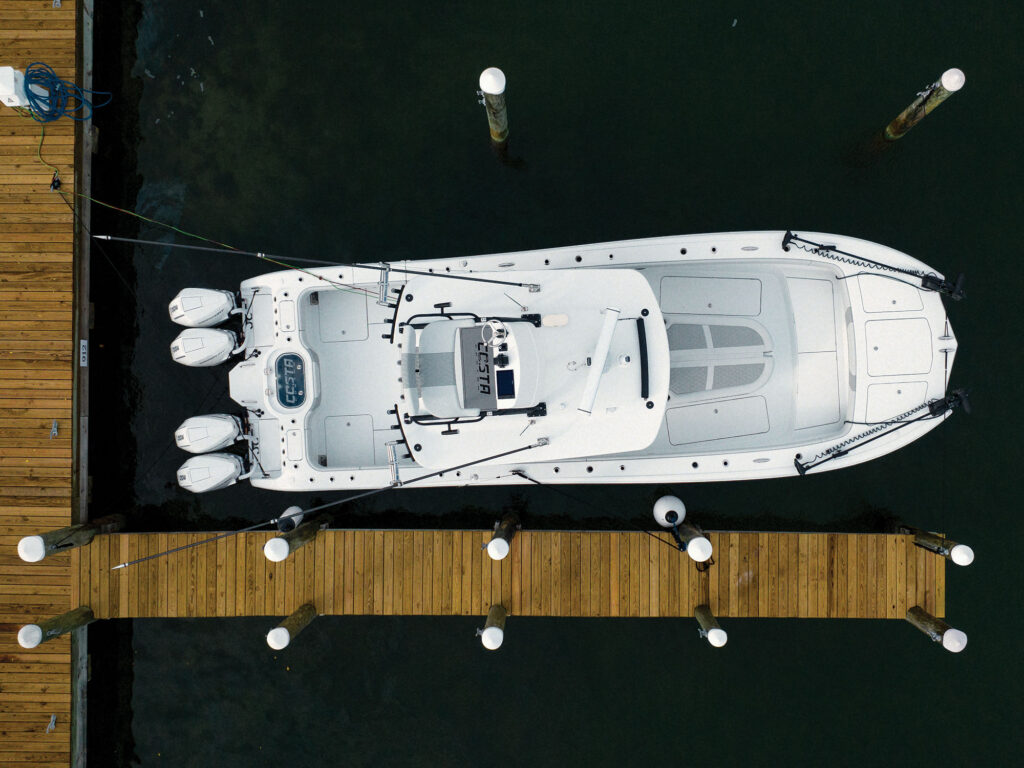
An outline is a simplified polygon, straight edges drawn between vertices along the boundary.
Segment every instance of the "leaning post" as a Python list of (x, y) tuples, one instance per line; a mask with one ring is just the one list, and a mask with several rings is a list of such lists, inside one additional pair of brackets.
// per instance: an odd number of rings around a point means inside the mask
[(496, 604), (491, 606), (483, 629), (476, 632), (480, 636), (483, 647), (489, 650), (497, 650), (503, 643), (504, 628), (507, 616), (507, 611), (501, 604)]
[(907, 611), (905, 619), (929, 637), (935, 642), (939, 642), (947, 650), (954, 653), (962, 651), (967, 646), (967, 635), (963, 631), (953, 628), (944, 621), (929, 614), (919, 606), (915, 606)]
[(698, 563), (703, 563), (709, 560), (714, 552), (710, 541), (699, 528), (689, 523), (684, 522), (677, 525), (678, 534), (685, 544), (687, 553), (691, 559)]
[(323, 513), (303, 522), (295, 528), (267, 541), (264, 547), (265, 558), (273, 562), (280, 562), (287, 558), (291, 553), (314, 539), (319, 531), (327, 528), (332, 520), (331, 515)]
[(519, 526), (519, 517), (513, 513), (505, 514), (501, 521), (495, 525), (495, 529), (491, 539), (486, 546), (487, 553), (492, 560), (500, 561), (509, 555), (511, 542)]
[(297, 636), (318, 615), (315, 606), (311, 603), (306, 603), (281, 622), (278, 626), (270, 630), (266, 636), (266, 641), (269, 647), (275, 650), (282, 650), (288, 646), (293, 638)]
[(694, 614), (699, 624), (699, 633), (700, 637), (706, 638), (710, 645), (714, 647), (721, 647), (725, 645), (727, 641), (727, 633), (722, 629), (713, 615), (708, 605), (704, 604), (696, 607)]
[(901, 534), (913, 535), (915, 545), (940, 555), (961, 566), (970, 565), (974, 559), (973, 549), (967, 545), (959, 543), (938, 534), (905, 525), (900, 525), (897, 530)]
[(25, 562), (38, 562), (53, 553), (89, 544), (96, 535), (116, 532), (124, 526), (125, 518), (122, 514), (113, 514), (83, 523), (62, 528), (42, 534), (23, 537), (18, 544), (18, 555)]
[(72, 631), (77, 628), (85, 626), (95, 620), (92, 609), (83, 605), (76, 609), (36, 624), (30, 624), (22, 626), (18, 633), (18, 640), (20, 647), (28, 649), (35, 648), (40, 644)]
[(895, 141), (901, 137), (953, 93), (962, 88), (965, 82), (965, 75), (960, 69), (952, 68), (943, 73), (940, 79), (918, 94), (916, 99), (885, 128), (883, 135), (886, 141)]
[(497, 145), (502, 145), (507, 141), (509, 132), (504, 93), (506, 85), (506, 77), (500, 68), (490, 67), (482, 72), (479, 79), (480, 92), (486, 110), (491, 139)]

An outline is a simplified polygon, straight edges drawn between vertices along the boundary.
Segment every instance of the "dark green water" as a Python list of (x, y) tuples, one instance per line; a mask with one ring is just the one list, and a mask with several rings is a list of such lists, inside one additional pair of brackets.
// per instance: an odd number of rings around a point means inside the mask
[[(509, 504), (521, 504), (532, 527), (586, 527), (646, 523), (653, 498), (668, 489), (682, 497), (700, 522), (711, 528), (867, 530), (887, 513), (974, 545), (976, 564), (948, 570), (947, 615), (971, 637), (963, 654), (948, 654), (901, 621), (731, 620), (729, 646), (715, 651), (697, 638), (693, 621), (510, 619), (503, 649), (488, 655), (473, 636), (480, 619), (319, 618), (285, 654), (272, 654), (263, 639), (268, 619), (147, 621), (92, 627), (90, 764), (147, 766), (571, 764), (1007, 764), (1021, 750), (1019, 566), (1017, 403), (1024, 369), (1016, 341), (1020, 292), (1021, 41), (1024, 11), (1005, 3), (644, 3), (627, 12), (621, 3), (411, 4), (205, 4), (151, 1), (97, 12), (97, 87), (115, 89), (115, 103), (101, 111), (96, 195), (243, 249), (338, 261), (438, 257), (692, 232), (800, 228), (859, 236), (913, 253), (945, 273), (968, 272), (968, 299), (949, 308), (960, 345), (951, 384), (972, 387), (973, 416), (960, 415), (903, 451), (855, 468), (795, 480), (580, 490), (593, 505), (569, 507), (542, 489), (406, 491), (384, 494), (339, 514), (336, 525), (486, 526)], [(230, 408), (225, 370), (188, 370), (171, 363), (166, 302), (185, 284), (229, 287), (265, 268), (244, 258), (109, 246), (93, 256), (93, 509), (131, 509), (133, 529), (210, 529), (264, 519), (303, 499), (240, 487), (197, 498), (177, 489), (172, 431), (188, 415)], [(855, 151), (950, 65), (965, 70), (967, 85), (872, 165), (851, 163)], [(494, 64), (505, 69), (512, 139), (507, 163), (494, 157), (475, 93), (479, 71)], [(160, 231), (97, 212), (93, 231), (155, 237)]]

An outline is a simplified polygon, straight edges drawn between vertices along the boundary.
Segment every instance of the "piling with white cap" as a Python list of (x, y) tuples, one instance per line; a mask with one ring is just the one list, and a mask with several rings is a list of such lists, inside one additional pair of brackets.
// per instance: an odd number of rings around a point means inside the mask
[(76, 525), (66, 527), (42, 534), (23, 537), (18, 544), (18, 555), (24, 562), (37, 562), (56, 552), (89, 544), (96, 535), (110, 533), (120, 530), (126, 521), (123, 515), (114, 514)]
[(713, 548), (709, 539), (696, 527), (688, 523), (684, 523), (678, 526), (679, 535), (686, 544), (686, 551), (692, 560), (698, 563), (703, 563), (709, 561), (713, 554)]
[(509, 131), (504, 93), (506, 86), (506, 79), (503, 71), (495, 67), (491, 67), (484, 70), (481, 74), (479, 80), (480, 93), (485, 107), (492, 141), (496, 144), (501, 145), (507, 141)]
[(80, 627), (85, 626), (95, 620), (92, 610), (87, 606), (81, 606), (76, 609), (36, 624), (30, 624), (22, 626), (18, 633), (18, 643), (23, 648), (30, 649)]
[(694, 614), (699, 624), (699, 635), (704, 638), (714, 647), (721, 647), (725, 645), (727, 641), (727, 633), (722, 629), (713, 615), (708, 605), (704, 604), (697, 607)]
[[(287, 558), (289, 554), (314, 539), (318, 531), (329, 527), (331, 516), (325, 513), (314, 517), (287, 531), (278, 536), (267, 541), (264, 547), (264, 554), (267, 559), (273, 562), (280, 562)], [(298, 515), (302, 510), (298, 507), (288, 507), (281, 519), (287, 519)]]
[(500, 522), (495, 524), (494, 534), (486, 546), (487, 553), (492, 560), (500, 561), (509, 555), (511, 542), (519, 525), (519, 518), (514, 514), (510, 513), (503, 516)]
[(287, 647), (294, 638), (317, 617), (317, 611), (313, 603), (305, 603), (277, 626), (268, 632), (266, 639), (268, 646), (274, 650), (281, 650)]
[(489, 650), (497, 650), (503, 644), (504, 629), (507, 613), (506, 609), (500, 604), (496, 604), (491, 606), (483, 629), (476, 632), (481, 639), (482, 646)]
[(956, 542), (939, 534), (904, 525), (900, 525), (897, 529), (898, 533), (914, 535), (914, 541), (915, 545), (945, 557), (960, 566), (970, 565), (974, 560), (974, 552), (970, 546)]
[(948, 652), (959, 653), (967, 646), (967, 635), (963, 631), (953, 628), (945, 622), (929, 614), (919, 606), (915, 606), (907, 611), (905, 619), (929, 637), (935, 642), (939, 642)]
[(940, 79), (918, 94), (916, 99), (897, 117), (884, 130), (884, 138), (888, 141), (894, 141), (902, 136), (953, 93), (961, 89), (965, 82), (965, 75), (960, 69), (952, 68), (943, 73)]

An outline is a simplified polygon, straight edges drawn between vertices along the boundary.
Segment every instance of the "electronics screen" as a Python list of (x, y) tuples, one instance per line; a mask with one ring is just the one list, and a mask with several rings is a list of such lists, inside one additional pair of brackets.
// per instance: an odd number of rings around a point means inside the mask
[(513, 370), (505, 369), (500, 369), (496, 371), (496, 377), (497, 399), (515, 399), (515, 389), (514, 374)]

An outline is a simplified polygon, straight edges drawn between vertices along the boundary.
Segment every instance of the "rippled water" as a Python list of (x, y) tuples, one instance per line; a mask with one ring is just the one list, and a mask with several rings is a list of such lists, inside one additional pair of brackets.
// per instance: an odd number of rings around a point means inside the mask
[[(341, 261), (449, 256), (691, 232), (799, 228), (858, 236), (906, 250), (946, 273), (968, 272), (968, 299), (949, 308), (960, 345), (951, 384), (972, 387), (973, 409), (896, 454), (856, 468), (798, 479), (672, 487), (708, 528), (865, 530), (889, 513), (974, 545), (977, 563), (948, 572), (947, 613), (972, 639), (959, 657), (944, 652), (901, 621), (732, 620), (728, 647), (717, 652), (698, 641), (692, 620), (564, 620), (512, 617), (502, 651), (486, 655), (472, 635), (478, 618), (319, 618), (285, 654), (267, 651), (265, 619), (138, 621), (94, 628), (90, 753), (96, 766), (134, 759), (143, 765), (422, 765), (677, 762), (840, 764), (1001, 763), (1020, 746), (1020, 656), (1013, 639), (1023, 623), (1007, 601), (1020, 584), (1012, 537), (1019, 532), (1013, 411), (1023, 366), (1013, 341), (1018, 296), (1019, 138), (1022, 11), (1005, 4), (813, 3), (646, 3), (630, 10), (616, 3), (434, 4), (204, 4), (150, 0), (124, 9), (97, 9), (97, 87), (115, 89), (116, 102), (101, 112), (95, 191), (100, 198), (243, 249)], [(197, 498), (177, 489), (172, 431), (188, 415), (230, 408), (225, 370), (184, 370), (169, 361), (166, 303), (184, 284), (229, 287), (265, 269), (245, 257), (191, 254), (166, 248), (110, 246), (94, 256), (93, 426), (94, 508), (130, 509), (134, 529), (218, 528), (272, 517), (294, 499), (244, 486)], [(486, 526), (517, 494), (534, 526), (585, 527), (644, 523), (661, 488), (578, 489), (591, 503), (569, 507), (538, 489), (407, 490), (380, 495), (339, 515), (338, 525)], [(968, 85), (873, 164), (854, 163), (859, 148), (950, 65), (964, 69)], [(475, 91), (478, 72), (493, 64), (507, 72), (511, 143), (506, 163), (493, 156)], [(164, 239), (162, 231), (98, 212), (93, 231)], [(111, 637), (133, 649), (110, 668)]]

